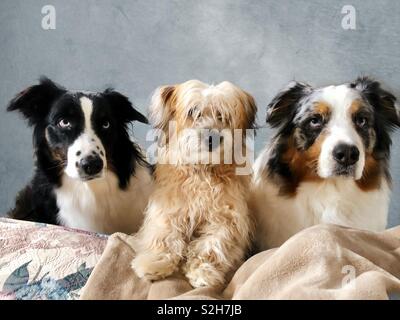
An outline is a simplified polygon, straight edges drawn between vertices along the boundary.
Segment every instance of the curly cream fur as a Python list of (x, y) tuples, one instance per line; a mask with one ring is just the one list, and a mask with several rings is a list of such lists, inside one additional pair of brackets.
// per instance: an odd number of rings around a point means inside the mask
[[(247, 208), (247, 196), (250, 180), (250, 176), (240, 176), (235, 173), (236, 164), (158, 164), (155, 170), (155, 190), (151, 197), (146, 211), (144, 224), (135, 237), (134, 244), (137, 255), (131, 265), (139, 277), (155, 280), (166, 277), (177, 271), (183, 271), (193, 287), (222, 285), (226, 280), (227, 275), (238, 267), (244, 258), (250, 244), (253, 228)], [(198, 81), (189, 81), (183, 84), (170, 87), (163, 87), (156, 91), (150, 111), (154, 126), (167, 130), (165, 124), (174, 119), (178, 125), (177, 137), (178, 142), (181, 130), (188, 127), (195, 128), (212, 127), (221, 128), (252, 128), (256, 109), (253, 99), (246, 93), (230, 83), (224, 82), (217, 86), (209, 86)], [(178, 144), (170, 144), (167, 140), (167, 147), (158, 157), (168, 157), (171, 153), (179, 157)], [(189, 119), (187, 111), (190, 106), (195, 106), (198, 114), (192, 114)]]

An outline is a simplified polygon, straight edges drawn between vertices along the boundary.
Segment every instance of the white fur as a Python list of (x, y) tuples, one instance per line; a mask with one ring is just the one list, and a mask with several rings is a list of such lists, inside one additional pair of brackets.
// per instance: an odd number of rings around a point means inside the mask
[(317, 91), (318, 99), (328, 104), (331, 108), (331, 118), (329, 121), (327, 128), (328, 134), (323, 143), (319, 159), (318, 172), (319, 175), (324, 178), (328, 178), (333, 175), (336, 162), (333, 158), (332, 153), (333, 149), (338, 145), (342, 143), (355, 146), (357, 147), (360, 153), (360, 158), (356, 164), (355, 175), (356, 180), (361, 179), (365, 162), (365, 150), (363, 142), (360, 136), (354, 128), (350, 107), (354, 101), (361, 98), (358, 91), (350, 88), (346, 85), (341, 85), (339, 86), (330, 86)]
[[(142, 222), (144, 210), (147, 204), (148, 198), (152, 190), (152, 178), (148, 168), (138, 165), (134, 176), (132, 176), (126, 190), (120, 190), (117, 176), (112, 171), (107, 170), (106, 151), (101, 141), (94, 131), (91, 124), (91, 117), (93, 110), (92, 100), (83, 96), (80, 100), (85, 122), (84, 131), (68, 149), (67, 167), (62, 178), (61, 187), (55, 190), (56, 199), (59, 209), (58, 218), (60, 224), (74, 228), (105, 233), (121, 232), (132, 233), (137, 231)], [(103, 159), (103, 170), (98, 178), (88, 181), (82, 181), (79, 177), (79, 173), (75, 164), (75, 163), (94, 152)]]
[(152, 178), (150, 174), (149, 169), (142, 166), (138, 166), (126, 190), (121, 190), (118, 185), (118, 178), (112, 171), (105, 171), (104, 177), (85, 182), (72, 178), (67, 175), (62, 176), (62, 186), (54, 191), (59, 209), (59, 222), (63, 225), (75, 228), (105, 233), (111, 233), (117, 231), (128, 233), (136, 232), (139, 228), (142, 222), (143, 216), (143, 212), (147, 204), (148, 197), (152, 190)]
[[(104, 147), (101, 141), (94, 131), (91, 124), (91, 117), (93, 110), (93, 105), (92, 101), (87, 97), (80, 98), (81, 106), (82, 110), (84, 114), (85, 124), (83, 133), (80, 135), (68, 149), (67, 160), (67, 164), (65, 172), (69, 177), (79, 179), (79, 173), (75, 164), (85, 157), (91, 154), (93, 151), (97, 153), (99, 157), (101, 157), (103, 161), (103, 169), (101, 174), (103, 174), (106, 169), (107, 162), (106, 159), (106, 152)], [(97, 150), (97, 145), (101, 149)], [(76, 155), (79, 150), (80, 154)], [(101, 150), (103, 154), (99, 154)]]
[(293, 235), (306, 228), (317, 224), (328, 223), (376, 231), (383, 231), (386, 226), (390, 193), (390, 189), (387, 182), (382, 177), (382, 187), (378, 190), (367, 192), (360, 190), (353, 179), (340, 177), (327, 179), (322, 183), (310, 182), (303, 182), (299, 187), (295, 196), (287, 197), (280, 195), (278, 187), (265, 178), (265, 162), (268, 157), (268, 150), (264, 150), (255, 162), (254, 169), (254, 174), (250, 204), (252, 211), (256, 215), (257, 224), (256, 241), (258, 246), (261, 250), (279, 246)]
[[(328, 134), (323, 143), (318, 161), (318, 175), (325, 180), (321, 182), (301, 182), (294, 196), (284, 196), (279, 194), (279, 187), (268, 179), (267, 165), (273, 145), (266, 148), (260, 155), (253, 166), (254, 172), (250, 204), (251, 209), (257, 221), (256, 239), (258, 247), (262, 250), (280, 245), (296, 233), (308, 227), (322, 223), (329, 223), (375, 231), (385, 230), (387, 220), (390, 192), (390, 186), (383, 175), (380, 188), (372, 191), (364, 191), (359, 188), (354, 180), (361, 179), (365, 163), (365, 149), (360, 136), (353, 127), (350, 109), (351, 103), (360, 97), (357, 91), (346, 86), (332, 86), (320, 89), (316, 93), (319, 101), (323, 101), (330, 105), (332, 114), (328, 126)], [(345, 143), (357, 146), (360, 152), (360, 158), (356, 165), (355, 177), (334, 177), (334, 161), (332, 154), (333, 147), (341, 143)]]

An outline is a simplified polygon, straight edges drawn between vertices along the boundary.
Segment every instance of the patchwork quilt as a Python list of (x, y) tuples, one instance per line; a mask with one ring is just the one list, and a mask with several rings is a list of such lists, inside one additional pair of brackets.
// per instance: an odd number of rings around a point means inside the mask
[(63, 227), (10, 219), (0, 218), (0, 299), (33, 299), (37, 300), (58, 299), (78, 299), (82, 289), (104, 250), (107, 240), (107, 236)]

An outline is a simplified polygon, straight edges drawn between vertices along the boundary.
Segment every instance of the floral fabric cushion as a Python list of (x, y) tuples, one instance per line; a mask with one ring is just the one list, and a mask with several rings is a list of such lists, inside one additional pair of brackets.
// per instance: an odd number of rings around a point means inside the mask
[(104, 249), (108, 236), (63, 227), (10, 219), (0, 218), (0, 299), (78, 299), (81, 291)]

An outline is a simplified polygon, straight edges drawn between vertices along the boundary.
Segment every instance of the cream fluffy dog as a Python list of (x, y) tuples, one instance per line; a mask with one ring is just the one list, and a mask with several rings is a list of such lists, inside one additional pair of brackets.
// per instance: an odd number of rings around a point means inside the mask
[[(226, 275), (237, 268), (244, 258), (251, 241), (252, 227), (247, 205), (247, 196), (251, 175), (238, 175), (236, 169), (240, 166), (235, 159), (231, 161), (207, 162), (211, 157), (224, 155), (236, 147), (238, 142), (232, 138), (233, 129), (241, 129), (240, 147), (246, 150), (244, 143), (245, 129), (253, 128), (256, 111), (256, 106), (253, 97), (229, 82), (223, 82), (215, 86), (211, 86), (196, 80), (191, 80), (179, 85), (159, 87), (154, 94), (150, 108), (150, 122), (168, 136), (158, 151), (158, 163), (155, 170), (155, 190), (151, 197), (146, 211), (144, 224), (133, 240), (137, 255), (131, 265), (139, 277), (155, 280), (169, 276), (180, 268), (194, 287), (219, 285), (224, 283)], [(213, 131), (206, 139), (200, 132), (205, 129)], [(175, 131), (171, 132), (171, 124), (175, 125)], [(193, 161), (193, 154), (197, 157), (197, 161)]]

